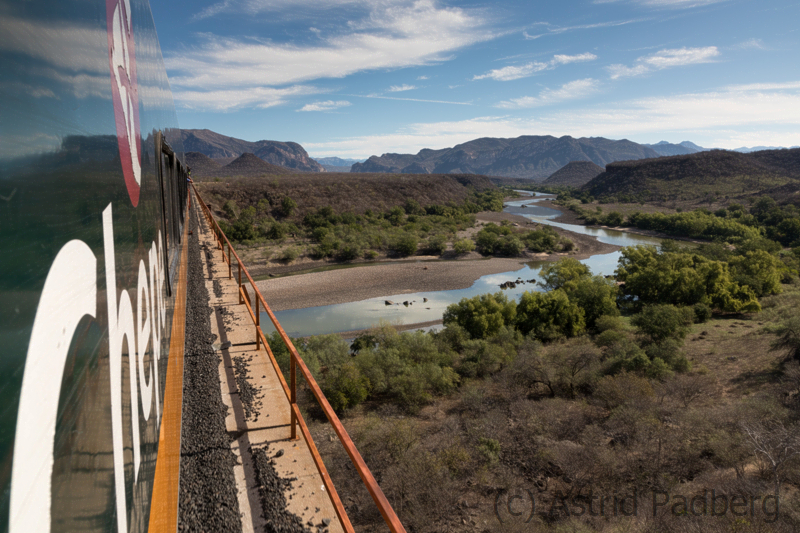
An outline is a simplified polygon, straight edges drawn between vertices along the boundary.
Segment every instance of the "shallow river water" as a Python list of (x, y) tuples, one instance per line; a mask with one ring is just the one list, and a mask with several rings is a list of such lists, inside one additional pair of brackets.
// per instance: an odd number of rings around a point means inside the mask
[[(502, 290), (508, 297), (518, 299), (524, 291), (541, 290), (533, 283), (540, 280), (539, 272), (545, 262), (528, 262), (516, 270), (484, 276), (475, 281), (471, 287), (463, 289), (387, 295), (355, 302), (276, 312), (276, 316), (289, 335), (294, 337), (350, 331), (369, 328), (384, 320), (396, 324), (412, 324), (440, 320), (447, 306), (460, 300), (482, 294), (500, 291), (499, 285), (507, 281), (525, 280), (524, 284), (518, 284), (516, 288)], [(556, 222), (551, 219), (559, 215), (560, 211), (536, 205), (535, 202), (552, 196), (537, 194), (535, 200), (529, 197), (507, 202), (503, 211), (520, 215), (540, 223), (558, 227), (577, 233), (595, 236), (599, 241), (620, 246), (629, 246), (639, 244), (658, 244), (660, 239), (617, 231)], [(598, 254), (580, 261), (590, 267), (593, 274), (611, 275), (616, 268), (620, 252)], [(266, 334), (273, 330), (266, 314), (262, 314), (261, 321)], [(396, 305), (385, 305), (386, 300), (392, 300)], [(407, 301), (409, 306), (402, 305)]]

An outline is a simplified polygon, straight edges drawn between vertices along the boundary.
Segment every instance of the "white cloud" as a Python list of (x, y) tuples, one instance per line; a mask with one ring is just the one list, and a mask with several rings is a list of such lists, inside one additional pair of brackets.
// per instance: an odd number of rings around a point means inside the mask
[(776, 84), (765, 83), (748, 86), (722, 88), (714, 92), (681, 94), (658, 98), (645, 98), (623, 102), (613, 105), (594, 106), (538, 115), (534, 118), (517, 118), (506, 116), (491, 116), (451, 122), (417, 123), (391, 134), (348, 138), (321, 143), (301, 143), (308, 149), (343, 156), (361, 157), (388, 152), (415, 153), (423, 148), (445, 148), (480, 137), (516, 137), (522, 135), (544, 135), (601, 136), (620, 139), (646, 135), (690, 139), (703, 146), (727, 148), (760, 145), (800, 145), (800, 81)]
[(396, 97), (384, 96), (379, 94), (359, 95), (352, 94), (347, 96), (362, 98), (383, 99), (389, 100), (404, 101), (427, 103), (462, 105), (474, 105), (470, 102), (447, 101), (439, 100), (421, 99)]
[(297, 110), (298, 111), (306, 112), (311, 111), (332, 111), (344, 107), (350, 106), (352, 104), (348, 101), (335, 101), (330, 100), (324, 101), (316, 102), (304, 105), (302, 108)]
[(547, 89), (540, 92), (539, 96), (535, 97), (528, 96), (500, 102), (495, 107), (506, 109), (513, 109), (532, 108), (585, 97), (596, 92), (599, 86), (599, 81), (590, 78), (570, 82), (555, 90)]
[(287, 10), (302, 11), (310, 6), (317, 9), (322, 8), (330, 9), (350, 5), (369, 5), (369, 0), (327, 0), (323, 3), (313, 0), (224, 0), (205, 8), (193, 16), (191, 20), (199, 20), (212, 17), (226, 13), (254, 15), (267, 12), (277, 12)]
[(226, 89), (207, 91), (177, 90), (172, 91), (176, 102), (184, 108), (201, 110), (222, 111), (230, 111), (246, 107), (259, 108), (267, 108), (285, 104), (293, 97), (320, 93), (324, 91), (312, 86), (299, 85), (286, 88), (253, 87), (244, 89)]
[[(299, 83), (320, 78), (340, 78), (354, 73), (372, 70), (434, 64), (448, 60), (452, 53), (477, 42), (491, 39), (495, 36), (487, 27), (487, 20), (482, 11), (440, 6), (436, 0), (364, 2), (356, 2), (369, 10), (367, 15), (346, 25), (343, 33), (323, 37), (314, 45), (298, 45), (253, 39), (233, 38), (204, 34), (200, 45), (166, 58), (172, 86), (184, 91), (227, 91), (245, 96), (243, 103), (252, 99), (246, 95), (251, 90)], [(253, 11), (288, 7), (293, 3), (284, 0), (270, 2), (258, 1), (217, 4), (216, 13), (242, 6)]]
[(428, 80), (429, 78), (428, 76), (422, 75), (417, 77), (417, 80)]
[(596, 60), (597, 56), (590, 53), (585, 53), (573, 56), (567, 55), (555, 55), (552, 60), (545, 62), (530, 62), (524, 65), (518, 66), (510, 66), (492, 70), (484, 74), (474, 76), (472, 80), (491, 79), (499, 81), (510, 81), (531, 76), (539, 72), (552, 69), (559, 65)]
[(766, 50), (768, 49), (763, 43), (761, 39), (752, 38), (736, 45), (731, 48), (737, 49), (746, 50), (750, 49), (753, 50)]
[(510, 81), (527, 77), (544, 70), (548, 68), (548, 63), (532, 62), (521, 66), (510, 66), (491, 70), (485, 74), (473, 76), (473, 80), (490, 79), (501, 81)]
[[(725, 1), (727, 0), (629, 0), (630, 2), (648, 7), (659, 8), (687, 8), (700, 7)], [(617, 3), (621, 0), (594, 0), (595, 4)]]
[(392, 86), (387, 90), (390, 92), (400, 92), (417, 89), (417, 87), (412, 85), (402, 84), (404, 85), (396, 86)]
[(673, 67), (712, 62), (721, 54), (716, 46), (696, 48), (665, 49), (651, 55), (638, 58), (633, 66), (614, 64), (607, 67), (611, 79), (636, 76), (663, 69)]
[(562, 27), (554, 26), (548, 23), (540, 23), (537, 25), (542, 25), (547, 27), (547, 31), (544, 33), (530, 35), (527, 31), (523, 31), (523, 35), (526, 40), (534, 40), (549, 35), (555, 35), (576, 30), (591, 29), (620, 26), (644, 21), (648, 19), (630, 19), (632, 20), (613, 21), (591, 24), (581, 25)]

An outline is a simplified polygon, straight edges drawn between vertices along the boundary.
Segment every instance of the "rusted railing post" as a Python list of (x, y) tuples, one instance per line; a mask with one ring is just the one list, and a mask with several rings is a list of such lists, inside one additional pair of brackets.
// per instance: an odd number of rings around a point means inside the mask
[(291, 396), (290, 400), (291, 406), (291, 440), (297, 440), (297, 420), (294, 408), (297, 404), (296, 383), (296, 362), (294, 354), (290, 353), (290, 390)]
[(231, 252), (231, 245), (228, 241), (227, 245), (228, 247), (228, 255), (227, 262), (228, 260), (229, 279), (233, 279), (232, 277), (232, 273)]
[(260, 331), (260, 321), (259, 300), (256, 296), (255, 301), (255, 309), (256, 325), (255, 323), (256, 329), (256, 349), (260, 349), (260, 338), (261, 340)]
[(237, 258), (238, 278), (238, 285), (240, 290), (239, 293), (239, 304), (240, 304), (244, 303), (241, 290), (242, 288), (242, 266), (241, 262)]
[[(390, 530), (393, 533), (405, 533), (405, 529), (390, 504), (353, 442), (313, 376), (261, 294), (252, 277), (238, 255), (232, 248), (230, 241), (213, 218), (209, 209), (208, 215), (217, 236), (223, 259), (227, 260), (229, 268), (229, 279), (232, 279), (232, 269), (231, 256), (235, 257), (241, 273), (243, 271), (254, 291), (256, 303), (254, 312), (249, 297), (249, 293), (245, 294), (240, 280), (240, 298), (244, 303), (256, 326), (257, 346), (264, 346), (268, 359), (277, 375), (286, 398), (290, 402), (291, 416), (291, 439), (296, 440), (300, 438), (297, 432), (298, 426), (311, 452), (325, 488), (329, 494), (337, 515), (346, 533), (355, 533), (345, 510), (316, 447), (297, 403), (296, 378), (298, 368), (308, 388), (319, 404)], [(260, 314), (262, 309), (267, 314), (277, 333), (290, 352), (290, 385), (286, 383), (283, 373), (260, 327)], [(195, 187), (191, 185), (201, 204), (202, 199)], [(228, 254), (226, 258), (224, 244), (228, 244)]]

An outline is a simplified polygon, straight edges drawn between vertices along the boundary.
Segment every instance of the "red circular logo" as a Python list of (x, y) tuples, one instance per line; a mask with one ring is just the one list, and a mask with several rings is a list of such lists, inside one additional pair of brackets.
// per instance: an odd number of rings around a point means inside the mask
[(134, 208), (138, 205), (141, 182), (141, 145), (138, 91), (136, 71), (135, 50), (129, 0), (107, 0), (107, 28), (111, 77), (112, 98), (115, 116), (116, 131), (122, 168), (127, 189)]

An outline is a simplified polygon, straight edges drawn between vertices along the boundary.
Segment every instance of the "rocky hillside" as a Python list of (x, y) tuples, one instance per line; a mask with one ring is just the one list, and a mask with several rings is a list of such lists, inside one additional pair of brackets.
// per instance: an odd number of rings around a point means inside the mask
[(233, 199), (240, 208), (257, 205), (262, 198), (267, 200), (276, 217), (280, 216), (279, 211), (282, 199), (287, 196), (296, 201), (299, 206), (297, 213), (301, 216), (306, 212), (325, 206), (331, 206), (337, 211), (349, 211), (362, 214), (368, 209), (375, 211), (385, 211), (394, 206), (403, 206), (409, 198), (415, 200), (424, 206), (432, 204), (446, 204), (450, 202), (461, 202), (467, 198), (472, 190), (494, 189), (495, 185), (485, 176), (467, 175), (397, 175), (391, 176), (391, 186), (387, 186), (387, 176), (383, 174), (355, 174), (351, 173), (327, 174), (294, 173), (277, 175), (268, 180), (260, 179), (234, 179), (223, 182), (206, 181), (198, 185), (205, 199), (219, 211), (226, 200)]
[(729, 151), (716, 150), (642, 161), (628, 161), (609, 164), (604, 172), (585, 185), (583, 189), (596, 197), (625, 197), (638, 200), (684, 200), (718, 198), (744, 198), (755, 195), (768, 194), (792, 194), (800, 189), (800, 149), (759, 151), (748, 154)]
[(186, 152), (185, 157), (186, 163), (192, 172), (193, 176), (201, 176), (210, 172), (214, 172), (223, 166), (217, 161), (200, 152)]
[[(224, 166), (217, 164), (217, 160), (210, 160), (212, 164), (207, 164), (199, 169), (190, 165), (192, 169), (192, 176), (195, 180), (206, 181), (215, 178), (225, 179), (236, 178), (255, 178), (267, 176), (273, 176), (294, 173), (289, 169), (268, 163), (251, 153), (245, 153)], [(216, 169), (213, 165), (216, 164)]]
[(263, 140), (255, 142), (251, 142), (219, 134), (206, 129), (200, 130), (182, 130), (183, 147), (186, 152), (199, 152), (213, 159), (230, 158), (236, 158), (245, 153), (251, 153), (270, 164), (279, 166), (298, 171), (323, 172), (323, 167), (309, 156), (303, 147), (297, 143)]
[(545, 185), (562, 186), (581, 187), (605, 171), (603, 168), (590, 161), (574, 161), (569, 163), (554, 173), (543, 182)]
[(471, 173), (491, 176), (510, 177), (543, 180), (571, 161), (590, 161), (602, 166), (614, 161), (659, 157), (658, 153), (649, 148), (627, 140), (616, 141), (603, 138), (584, 138), (576, 139), (569, 136), (558, 138), (551, 136), (524, 136), (516, 138), (481, 138), (450, 148), (438, 150), (423, 149), (417, 154), (385, 154), (371, 157), (364, 163), (357, 163), (352, 166), (351, 172), (393, 172), (417, 174), (426, 173)]

